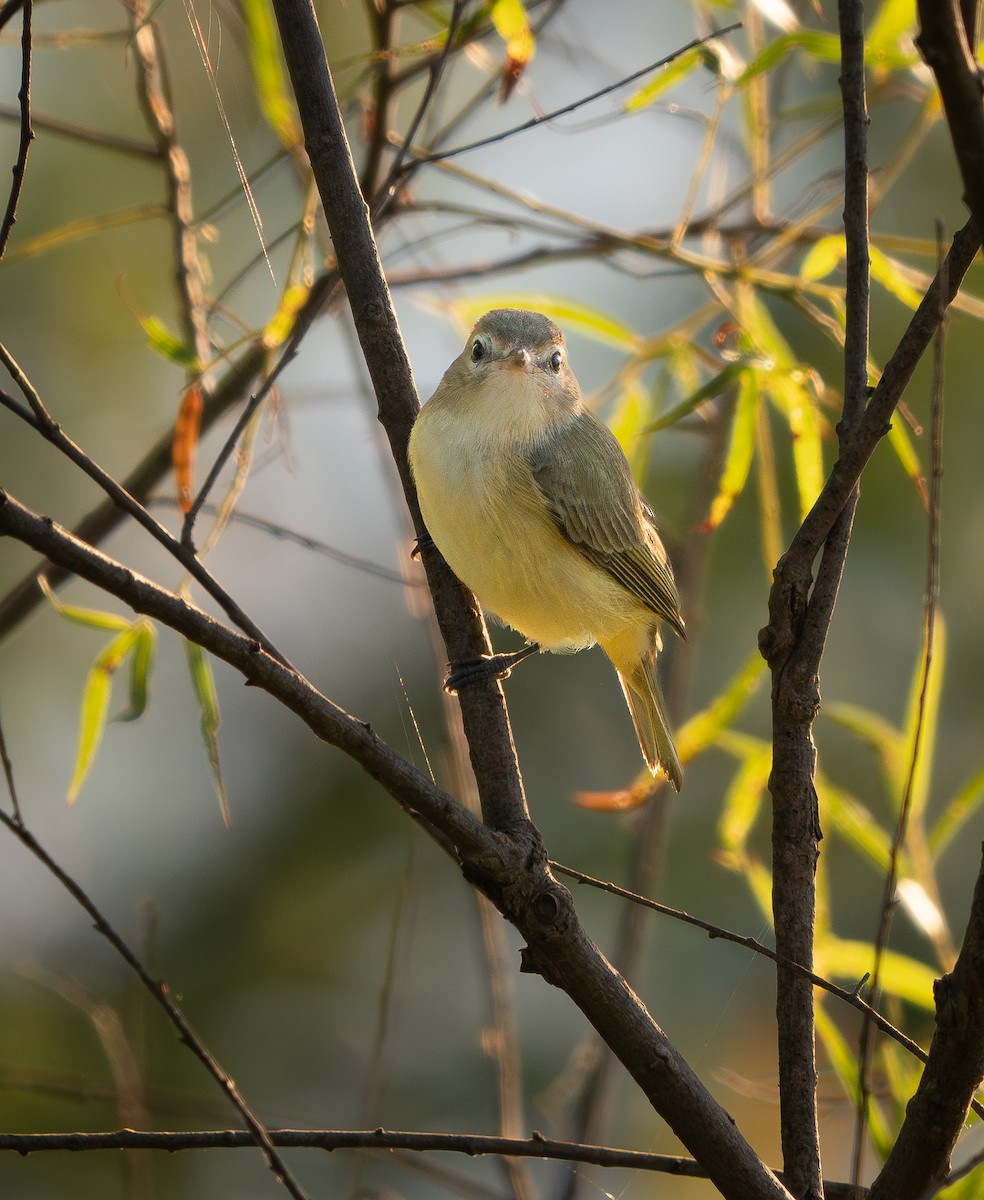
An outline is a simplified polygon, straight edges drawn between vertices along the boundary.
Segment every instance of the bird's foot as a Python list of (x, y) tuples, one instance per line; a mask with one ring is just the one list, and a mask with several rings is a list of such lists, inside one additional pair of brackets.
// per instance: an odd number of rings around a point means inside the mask
[(443, 685), (446, 692), (454, 694), (464, 686), (486, 678), (493, 677), (500, 680), (507, 678), (517, 664), (540, 650), (538, 643), (532, 643), (515, 652), (491, 655), (482, 655), (449, 664), (449, 673)]

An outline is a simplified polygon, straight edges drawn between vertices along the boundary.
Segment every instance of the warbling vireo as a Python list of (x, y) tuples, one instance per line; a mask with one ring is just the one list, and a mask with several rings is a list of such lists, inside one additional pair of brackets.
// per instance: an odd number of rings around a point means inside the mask
[[(484, 669), (504, 677), (517, 661), (538, 649), (571, 652), (599, 643), (617, 670), (645, 759), (654, 775), (662, 770), (678, 792), (682, 783), (681, 766), (668, 729), (656, 666), (664, 620), (683, 638), (684, 626), (672, 570), (650, 509), (636, 487), (628, 463), (615, 437), (584, 405), (577, 380), (567, 364), (564, 334), (541, 313), (503, 308), (483, 315), (416, 421), (409, 441), (409, 458), (427, 531), (449, 565), (489, 612), (524, 635), (531, 645), (515, 654), (483, 659)], [(451, 673), (446, 685), (453, 689), (475, 674), (473, 663)]]

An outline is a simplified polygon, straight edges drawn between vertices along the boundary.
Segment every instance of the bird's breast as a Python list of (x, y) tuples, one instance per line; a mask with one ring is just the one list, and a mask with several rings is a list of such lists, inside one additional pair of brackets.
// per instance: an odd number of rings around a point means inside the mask
[(410, 454), (423, 518), (433, 540), (456, 575), (472, 590), (484, 608), (528, 638), (552, 650), (576, 650), (592, 644), (638, 617), (638, 606), (621, 586), (590, 561), (561, 536), (531, 473), (527, 447), (520, 438), (501, 436), (501, 427), (491, 429), (468, 414), (435, 410), (426, 405), (411, 436)]

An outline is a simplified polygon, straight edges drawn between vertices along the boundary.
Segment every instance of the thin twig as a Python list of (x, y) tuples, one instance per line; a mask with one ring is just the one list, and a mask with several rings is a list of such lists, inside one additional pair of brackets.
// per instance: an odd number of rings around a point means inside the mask
[(617, 81), (550, 112), (536, 116), (522, 123), (493, 135), (443, 151), (433, 153), (421, 152), (412, 152), (412, 162), (407, 164), (406, 170), (413, 164), (440, 162), (503, 141), (573, 112), (635, 81), (668, 65), (688, 52), (721, 37), (725, 37), (741, 28), (741, 22), (737, 22), (693, 40), (667, 56), (633, 72)]
[[(942, 464), (943, 363), (947, 310), (940, 308), (938, 333), (934, 347), (931, 387), (931, 462), (927, 536), (927, 574), (923, 618), (923, 647), (912, 744), (885, 876), (869, 986), (872, 1003), (878, 1004), (881, 971), (897, 904), (896, 892), (901, 854), (906, 841), (913, 795), (923, 747), (927, 703), (934, 657), (936, 622), (940, 597), (940, 535)], [(874, 1041), (869, 1021), (865, 1018), (859, 1036), (859, 1092), (852, 1179), (859, 1182), (865, 1143), (870, 1093), (869, 1079), (874, 1048)], [(940, 230), (940, 271), (945, 272)], [(946, 290), (944, 277), (942, 292)]]
[(13, 766), (9, 755), (2, 723), (0, 719), (0, 758), (10, 797), (13, 817), (18, 824), (22, 824), (22, 818), (13, 771)]
[(11, 231), (16, 220), (16, 211), (25, 180), (28, 155), (34, 135), (31, 119), (31, 88), (33, 0), (27, 0), (24, 7), (21, 42), (21, 83), (19, 93), (20, 133), (17, 155), (12, 171), (12, 180), (6, 208), (0, 227), (0, 259), (2, 259)]
[[(689, 1178), (707, 1178), (707, 1172), (691, 1158), (584, 1144), (548, 1138), (535, 1131), (529, 1139), (499, 1137), (487, 1135), (380, 1130), (300, 1130), (276, 1128), (268, 1131), (273, 1144), (282, 1148), (302, 1148), (334, 1151), (339, 1149), (437, 1151), (461, 1153), (470, 1156), (494, 1155), (587, 1163), (607, 1167), (649, 1171)], [(201, 1149), (233, 1149), (250, 1145), (248, 1135), (236, 1130), (166, 1131), (121, 1130), (110, 1132), (82, 1133), (0, 1134), (0, 1151), (28, 1154), (45, 1150), (78, 1152), (112, 1149), (155, 1149), (171, 1152)], [(832, 1200), (851, 1199), (850, 1185), (828, 1181), (826, 1195)]]

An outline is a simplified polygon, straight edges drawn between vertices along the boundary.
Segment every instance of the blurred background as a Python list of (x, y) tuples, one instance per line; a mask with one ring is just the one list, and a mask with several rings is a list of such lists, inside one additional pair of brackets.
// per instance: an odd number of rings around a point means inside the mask
[[(700, 255), (737, 261), (791, 222), (807, 230), (773, 266), (795, 278), (810, 247), (840, 228), (837, 67), (796, 33), (836, 34), (836, 6), (572, 1), (528, 8), (534, 23), (549, 17), (510, 98), (494, 99), (507, 48), (493, 31), (455, 59), (420, 141), (456, 117), (451, 146), (493, 134), (603, 88), (733, 18), (747, 21), (712, 60), (628, 110), (637, 83), (557, 121), (420, 172), (381, 232), (381, 247), (422, 399), (461, 349), (471, 315), (501, 303), (550, 308), (567, 327), (571, 362), (585, 391), (626, 437), (683, 579), (690, 643), (665, 655), (677, 727), (717, 698), (754, 655), (775, 557), (800, 521), (790, 424), (773, 401), (747, 483), (715, 530), (709, 527), (735, 399), (727, 390), (642, 442), (637, 435), (727, 365), (726, 309), (696, 321), (671, 370), (641, 349), (740, 283), (706, 271)], [(135, 723), (111, 723), (74, 805), (67, 807), (86, 675), (108, 636), (67, 620), (46, 603), (0, 640), (0, 716), (25, 822), (179, 998), (193, 1025), (269, 1125), (497, 1132), (499, 1119), (490, 1041), (489, 980), (475, 897), (451, 864), (362, 772), (223, 666), (212, 664), (222, 717), (217, 742), (232, 824), (223, 824), (180, 639), (161, 629), (147, 712)], [(148, 320), (178, 331), (163, 177), (137, 100), (138, 70), (127, 8), (88, 0), (37, 5), (32, 97), (37, 132), (14, 233), (0, 272), (0, 337), (65, 431), (119, 478), (175, 423), (185, 372), (148, 344)], [(420, 767), (449, 782), (443, 672), (404, 506), (344, 303), (318, 320), (263, 410), (239, 511), (328, 545), (379, 571), (233, 519), (207, 560), (211, 570), (303, 674)], [(228, 1127), (233, 1113), (76, 904), (11, 835), (0, 836), (0, 1128), (15, 1131)], [(271, 321), (291, 274), (308, 184), (259, 103), (245, 23), (250, 5), (155, 4), (180, 140), (188, 156), (217, 335), (225, 345)], [(921, 655), (928, 552), (926, 509), (913, 477), (929, 474), (930, 369), (924, 364), (908, 392), (910, 468), (887, 443), (866, 471), (852, 548), (824, 663), (817, 738), (824, 783), (862, 831), (891, 831), (898, 801), (880, 765), (873, 728), (902, 730)], [(947, 339), (939, 698), (924, 794), (927, 827), (962, 796), (964, 819), (924, 894), (959, 942), (979, 858), (984, 508), (980, 477), (978, 312), (956, 314)], [(594, 876), (628, 884), (649, 810), (591, 811), (574, 796), (631, 787), (641, 766), (631, 724), (611, 667), (594, 651), (528, 662), (505, 686), (530, 805), (551, 857)], [(772, 970), (764, 959), (651, 913), (632, 981), (654, 1015), (768, 1162), (778, 1162)], [(882, 4), (871, 16), (895, 20), (893, 53), (872, 67), (873, 228), (894, 265), (872, 300), (872, 371), (885, 362), (909, 319), (904, 286), (932, 273), (937, 221), (949, 237), (965, 218), (948, 138), (935, 113), (931, 81), (912, 56), (910, 6)], [(762, 775), (749, 767), (769, 732), (768, 683), (763, 674), (727, 738), (694, 757), (656, 850), (655, 898), (764, 941), (772, 936), (754, 885), (770, 861)], [(279, 1190), (254, 1151), (130, 1158), (115, 1153), (0, 1159), (3, 1196), (274, 1196)], [(523, 1063), (523, 1131), (571, 1137), (592, 1040), (564, 995), (518, 973), (518, 938), (505, 932)], [(507, 1194), (495, 1162), (305, 1153), (287, 1156), (310, 1195)], [(0, 412), (0, 484), (21, 501), (69, 527), (101, 499), (97, 488), (10, 412)], [(372, 137), (373, 6), (325, 2), (317, 7), (357, 161), (364, 167)], [(761, 303), (815, 397), (825, 466), (833, 461), (840, 350), (809, 306), (778, 284)], [(881, 894), (880, 860), (833, 822), (823, 845), (828, 930), (846, 943), (873, 940)], [(627, 1081), (616, 1081), (597, 1138), (621, 1146), (678, 1154), (680, 1146)], [(573, 1168), (583, 1196), (705, 1196), (709, 1185), (655, 1175)], [(840, 1082), (823, 1061), (824, 1172), (847, 1176), (855, 1118)], [(16, 160), (19, 17), (0, 41), (0, 163)], [(102, 549), (172, 589), (183, 575), (144, 532), (123, 527)], [(577, 254), (572, 247), (595, 229), (655, 232), (680, 253)], [(394, 70), (431, 49), (447, 13), (411, 8), (395, 30)], [(892, 947), (931, 974), (945, 969), (943, 944), (900, 912)], [(576, 902), (590, 932), (613, 955), (623, 903), (581, 887)], [(769, 44), (787, 47), (758, 116), (740, 74)], [(35, 565), (24, 546), (0, 546), (0, 593)], [(199, 481), (233, 428), (229, 413), (198, 446)], [(161, 477), (153, 512), (174, 531), (180, 528), (171, 476)], [(924, 1040), (931, 1014), (907, 997), (886, 1002)], [(404, 133), (421, 95), (422, 78), (404, 92), (388, 117)], [(542, 1195), (557, 1195), (571, 1167), (530, 1166)], [(59, 594), (70, 605), (112, 609), (92, 587), (73, 582)], [(856, 1015), (827, 1007), (853, 1053)], [(789, 166), (756, 178), (756, 144)], [(236, 159), (250, 178), (261, 230), (249, 216)], [(716, 217), (674, 243), (678, 221)], [(123, 677), (115, 681), (112, 713), (127, 706)], [(773, 485), (779, 514), (763, 519)], [(836, 260), (823, 282), (843, 285)]]

